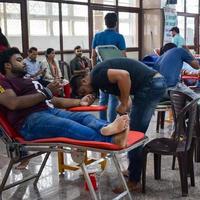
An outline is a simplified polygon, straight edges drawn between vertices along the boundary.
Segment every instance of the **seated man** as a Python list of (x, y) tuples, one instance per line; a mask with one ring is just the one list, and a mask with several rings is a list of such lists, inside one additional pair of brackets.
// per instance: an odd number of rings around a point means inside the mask
[(41, 80), (42, 82), (42, 77), (43, 77), (45, 73), (45, 69), (42, 69), (41, 66), (41, 62), (37, 61), (37, 54), (38, 56), (37, 48), (35, 47), (31, 47), (28, 51), (28, 56), (29, 57), (25, 58), (23, 62), (25, 63), (26, 67), (27, 74), (34, 80), (36, 80), (42, 83)]
[(81, 99), (70, 99), (55, 97), (53, 95), (60, 87), (59, 82), (54, 81), (45, 88), (39, 82), (23, 78), (26, 73), (19, 50), (15, 48), (9, 48), (0, 55), (0, 71), (6, 78), (0, 80), (1, 93), (0, 96), (0, 107), (6, 117), (14, 129), (20, 133), (25, 140), (31, 140), (43, 138), (58, 137), (65, 137), (80, 140), (86, 140), (108, 142), (116, 144), (122, 147), (126, 146), (129, 122), (128, 116), (122, 116), (118, 118), (111, 124), (105, 121), (97, 119), (93, 115), (82, 112), (82, 113), (66, 111), (58, 108), (67, 108), (75, 106), (88, 105), (92, 102), (93, 97), (89, 95)]
[[(163, 76), (159, 74), (159, 73), (140, 62), (132, 59), (124, 58), (117, 58), (113, 59), (106, 60), (96, 65), (93, 69), (90, 74), (75, 76), (72, 78), (70, 84), (72, 88), (72, 92), (78, 95), (86, 95), (91, 93), (96, 92), (100, 89), (104, 92), (115, 95), (119, 98), (120, 103), (115, 110), (121, 115), (125, 114), (130, 109), (131, 106), (130, 120), (130, 129), (138, 131), (145, 133), (148, 127), (153, 113), (156, 106), (165, 92), (166, 85)], [(142, 163), (142, 148), (141, 146), (133, 150), (128, 153), (129, 163), (129, 181), (131, 186), (133, 190), (137, 190), (138, 186), (140, 188), (139, 184), (141, 175)], [(133, 103), (132, 108), (131, 105), (131, 99), (129, 97), (130, 95), (134, 95)]]
[[(0, 155), (0, 169), (7, 165), (9, 161), (9, 158)], [(29, 160), (24, 160), (20, 162), (20, 164), (15, 167), (15, 168), (20, 170), (25, 169), (29, 162)], [(27, 154), (27, 152), (23, 150), (21, 151), (20, 152), (21, 157), (26, 156)], [(0, 83), (1, 81), (2, 80), (5, 78), (0, 72)], [(0, 84), (0, 94), (1, 94), (3, 90), (4, 92), (4, 90), (1, 86)], [(2, 137), (2, 133), (0, 130), (0, 137)], [(1, 107), (0, 110), (1, 112)], [(22, 61), (22, 58), (21, 59)]]
[(76, 46), (74, 49), (75, 56), (70, 62), (70, 66), (72, 74), (72, 75), (76, 75), (89, 72), (91, 68), (91, 64), (89, 59), (87, 57), (83, 56), (82, 55), (82, 50), (81, 46)]
[(188, 63), (191, 67), (195, 69), (199, 69), (200, 67), (198, 61), (194, 58), (190, 52), (183, 48), (177, 48), (175, 44), (171, 43), (166, 43), (161, 49), (161, 55), (156, 61), (155, 65), (158, 69), (159, 72), (165, 77), (167, 85), (167, 90), (165, 95), (164, 96), (165, 98), (169, 98), (168, 94), (168, 90), (176, 87), (180, 89), (181, 90), (188, 91), (188, 95), (195, 95), (194, 92), (187, 87), (182, 84), (180, 84), (180, 76), (183, 65), (183, 61), (184, 62)]

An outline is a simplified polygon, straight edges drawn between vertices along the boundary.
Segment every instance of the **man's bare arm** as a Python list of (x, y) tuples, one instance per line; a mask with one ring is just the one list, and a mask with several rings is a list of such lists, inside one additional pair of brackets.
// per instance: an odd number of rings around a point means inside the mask
[(80, 106), (80, 101), (82, 100), (78, 99), (63, 98), (59, 97), (53, 97), (53, 100), (52, 98), (51, 102), (55, 107), (60, 108), (64, 108), (62, 109), (73, 107)]
[(121, 103), (120, 109), (118, 111), (122, 113), (126, 112), (129, 106), (129, 100), (131, 85), (131, 81), (130, 77), (129, 72), (128, 72), (124, 70), (109, 69), (108, 72), (108, 78), (111, 83), (117, 83), (118, 87), (120, 91), (120, 94), (119, 99)]
[(89, 94), (87, 95), (81, 99), (72, 99), (68, 98), (67, 100), (67, 98), (53, 97), (53, 100), (52, 98), (51, 102), (55, 107), (60, 108), (66, 109), (67, 108), (81, 106), (88, 106), (92, 104), (95, 100), (95, 96), (91, 94)]
[(92, 54), (91, 58), (92, 62), (92, 68), (96, 65), (97, 61), (97, 54), (95, 49), (92, 49)]
[(28, 108), (38, 104), (46, 99), (44, 95), (40, 93), (33, 94), (22, 96), (17, 96), (13, 90), (11, 89), (6, 89), (4, 93), (0, 94), (0, 104), (7, 108), (11, 110), (16, 110)]
[(188, 64), (190, 64), (192, 68), (196, 69), (200, 69), (199, 62), (197, 60), (193, 60), (193, 61)]

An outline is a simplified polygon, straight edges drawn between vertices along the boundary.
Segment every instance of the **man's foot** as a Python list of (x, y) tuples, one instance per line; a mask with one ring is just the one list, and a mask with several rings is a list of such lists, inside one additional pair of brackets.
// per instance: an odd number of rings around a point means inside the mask
[(117, 134), (123, 132), (129, 125), (129, 117), (128, 115), (124, 115), (122, 116), (121, 116), (115, 119), (114, 122), (113, 122), (106, 126), (101, 129), (101, 134), (105, 136), (108, 136)]
[(127, 141), (129, 130), (129, 126), (128, 129), (127, 127), (125, 131), (124, 129), (124, 131), (113, 136), (113, 143), (117, 145), (118, 145), (123, 148), (126, 147), (127, 143)]
[[(142, 187), (139, 181), (138, 183), (132, 181), (128, 181), (127, 184), (128, 188), (130, 192), (134, 192), (141, 193), (142, 191)], [(112, 191), (117, 194), (122, 193), (124, 190), (123, 186), (118, 186), (120, 187), (115, 187)]]
[(21, 161), (20, 164), (15, 167), (16, 170), (22, 170), (26, 169), (27, 166), (30, 160), (28, 158), (27, 160)]

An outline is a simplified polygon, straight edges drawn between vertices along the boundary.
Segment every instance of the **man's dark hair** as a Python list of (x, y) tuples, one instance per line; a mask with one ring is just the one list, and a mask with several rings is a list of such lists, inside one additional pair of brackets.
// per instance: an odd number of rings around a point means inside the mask
[(0, 54), (0, 71), (4, 76), (5, 74), (5, 63), (9, 63), (12, 56), (16, 54), (21, 54), (18, 48), (14, 47), (13, 48), (9, 48), (4, 51)]
[(118, 19), (116, 13), (112, 12), (108, 13), (105, 15), (105, 23), (108, 28), (114, 28), (116, 26)]
[(180, 32), (179, 28), (177, 27), (173, 27), (169, 30), (172, 31), (174, 31), (179, 34)]
[(81, 81), (85, 76), (85, 74), (81, 74), (79, 75), (75, 75), (71, 77), (70, 81), (70, 85), (72, 92), (71, 92), (73, 97), (79, 97), (78, 90), (79, 89), (81, 85)]
[(36, 47), (32, 47), (27, 51), (30, 53), (34, 52), (32, 51), (37, 51), (37, 48)]
[(177, 47), (177, 45), (173, 43), (169, 43), (165, 44), (162, 48), (161, 46), (160, 52), (160, 55), (164, 54), (164, 53), (173, 48)]
[(81, 48), (81, 47), (82, 46), (78, 45), (74, 47), (74, 51)]

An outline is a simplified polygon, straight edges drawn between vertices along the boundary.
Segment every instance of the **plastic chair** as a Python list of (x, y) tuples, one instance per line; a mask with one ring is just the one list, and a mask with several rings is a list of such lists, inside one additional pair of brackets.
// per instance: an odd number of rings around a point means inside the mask
[[(143, 133), (135, 131), (131, 131), (128, 137), (128, 142), (126, 148), (121, 148), (117, 145), (105, 142), (85, 141), (76, 140), (62, 137), (41, 139), (29, 141), (24, 140), (10, 125), (3, 115), (4, 114), (0, 113), (0, 127), (3, 135), (1, 138), (5, 143), (7, 147), (8, 153), (10, 157), (10, 162), (0, 185), (0, 195), (5, 190), (9, 189), (24, 182), (29, 180), (34, 179), (34, 185), (36, 185), (38, 181), (48, 159), (51, 152), (58, 152), (58, 151), (71, 154), (73, 161), (79, 163), (81, 169), (87, 182), (92, 199), (98, 200), (97, 196), (92, 185), (87, 169), (84, 163), (85, 155), (86, 151), (89, 150), (95, 152), (106, 153), (107, 155), (104, 159), (110, 157), (113, 161), (123, 185), (125, 191), (120, 194), (116, 199), (120, 199), (126, 196), (131, 200), (132, 198), (121, 170), (119, 163), (117, 159), (117, 154), (121, 154), (129, 151), (145, 143), (147, 139)], [(19, 162), (24, 159), (31, 158), (42, 154), (45, 153), (45, 157), (37, 174), (29, 176), (23, 179), (10, 184), (6, 184), (11, 171), (14, 164)], [(19, 158), (19, 152), (22, 147), (29, 152), (37, 152), (23, 158)], [(99, 161), (103, 160), (101, 158)]]
[(67, 70), (67, 77), (68, 75), (67, 79), (70, 80), (72, 76), (72, 72), (70, 67), (68, 63), (64, 61), (59, 61), (59, 66), (61, 70), (62, 76), (65, 77), (65, 70)]
[(156, 128), (156, 132), (159, 133), (161, 127), (161, 129), (164, 129), (165, 118), (165, 114), (167, 111), (171, 111), (171, 101), (163, 101), (159, 102), (159, 103), (156, 108), (157, 114), (157, 119)]
[(200, 162), (200, 130), (199, 132), (200, 128), (200, 104), (198, 101), (197, 112), (196, 127), (196, 129), (195, 133), (197, 134), (194, 135), (195, 143), (195, 162)]
[(174, 114), (175, 118), (175, 128), (174, 132), (173, 137), (169, 138), (157, 138), (152, 140), (144, 146), (143, 152), (144, 156), (144, 162), (142, 176), (142, 186), (143, 192), (145, 192), (146, 178), (146, 173), (147, 153), (154, 153), (154, 176), (157, 180), (161, 179), (161, 155), (172, 155), (177, 157), (178, 159), (180, 175), (181, 184), (182, 192), (182, 196), (188, 196), (188, 187), (187, 176), (189, 172), (191, 180), (191, 185), (194, 186), (195, 184), (194, 178), (193, 161), (193, 153), (194, 147), (193, 143), (194, 141), (193, 139), (195, 124), (197, 105), (197, 101), (200, 99), (195, 99), (186, 105), (188, 100), (188, 96), (183, 93), (176, 91), (170, 91), (170, 95), (172, 106), (172, 110)]
[(95, 49), (97, 53), (98, 57), (101, 62), (108, 59), (115, 58), (124, 57), (124, 55), (123, 55), (121, 50), (120, 50), (114, 45), (100, 45), (95, 48)]
[[(58, 163), (59, 173), (62, 173), (66, 170), (70, 170), (75, 171), (80, 169), (80, 166), (78, 165), (70, 165), (65, 163), (64, 154), (63, 152), (58, 152)], [(106, 106), (92, 105), (90, 106), (86, 106), (72, 107), (66, 110), (72, 111), (70, 112), (97, 112), (106, 110), (107, 108)], [(96, 159), (90, 158), (88, 158), (87, 151), (85, 155), (85, 159), (84, 161), (85, 165), (88, 165), (96, 161)], [(101, 168), (102, 170), (105, 169), (106, 163), (106, 162), (104, 159), (101, 163), (100, 161)], [(102, 153), (101, 152), (101, 156), (102, 158), (106, 156), (106, 154)]]

